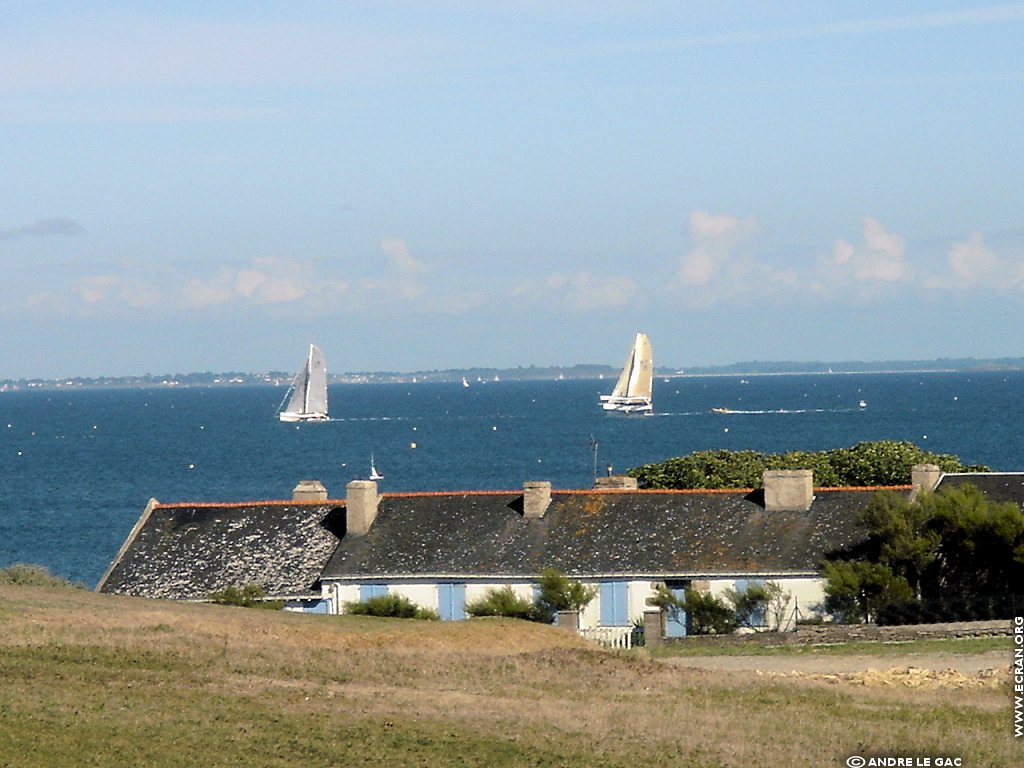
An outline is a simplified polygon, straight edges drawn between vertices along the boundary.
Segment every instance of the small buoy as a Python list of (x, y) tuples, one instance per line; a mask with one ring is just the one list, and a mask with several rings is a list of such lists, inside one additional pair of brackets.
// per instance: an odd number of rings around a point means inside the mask
[(727, 427), (722, 430), (726, 433), (730, 432), (729, 431), (729, 428)]
[(492, 426), (492, 431), (497, 431), (497, 426), (495, 425), (496, 426)]
[(923, 434), (922, 439), (927, 440), (928, 438), (928, 436)]
[(411, 442), (410, 444), (410, 448), (413, 449), (417, 448), (417, 443), (415, 442)]
[(18, 451), (17, 454), (18, 456), (22, 456), (23, 455), (22, 451)]
[(190, 463), (188, 468), (191, 470), (195, 468), (195, 465), (192, 463)]

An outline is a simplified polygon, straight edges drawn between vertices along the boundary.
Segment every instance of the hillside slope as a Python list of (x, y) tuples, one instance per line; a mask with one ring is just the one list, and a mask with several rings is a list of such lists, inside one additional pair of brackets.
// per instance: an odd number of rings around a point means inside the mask
[(5, 765), (300, 766), (374, 765), (463, 766), (635, 766), (641, 755), (645, 765), (731, 766), (793, 764), (830, 765), (869, 746), (876, 754), (960, 754), (968, 765), (1011, 764), (1009, 691), (999, 688), (961, 690), (871, 689), (851, 684), (674, 667), (634, 654), (606, 653), (556, 628), (503, 620), (446, 623), (298, 615), (206, 605), (177, 604), (92, 594), (78, 590), (3, 586), (0, 590), (0, 751)]

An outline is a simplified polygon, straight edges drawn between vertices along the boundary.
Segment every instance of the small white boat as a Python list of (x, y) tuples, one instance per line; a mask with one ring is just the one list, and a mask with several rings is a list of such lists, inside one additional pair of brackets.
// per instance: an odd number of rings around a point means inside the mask
[(369, 479), (374, 481), (383, 479), (384, 475), (378, 471), (375, 465), (373, 454), (371, 454), (370, 470)]
[(320, 349), (311, 343), (305, 364), (296, 375), (286, 393), (279, 411), (279, 419), (283, 422), (328, 421), (327, 378), (325, 359)]
[(462, 386), (465, 388), (471, 387), (466, 377), (462, 377)]
[(638, 333), (622, 372), (611, 394), (600, 396), (602, 407), (605, 411), (629, 414), (648, 414), (652, 412), (653, 362), (652, 350), (648, 337), (642, 333)]

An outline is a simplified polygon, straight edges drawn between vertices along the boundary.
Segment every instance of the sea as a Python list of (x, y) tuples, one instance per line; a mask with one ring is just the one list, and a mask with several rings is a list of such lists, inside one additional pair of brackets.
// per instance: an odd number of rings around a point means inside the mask
[(550, 480), (555, 488), (590, 488), (595, 476), (706, 449), (751, 449), (767, 452), (830, 449), (878, 439), (910, 441), (931, 452), (956, 454), (965, 462), (1008, 472), (1024, 469), (1024, 372), (956, 372), (672, 377), (655, 379), (653, 415), (632, 417), (603, 413), (597, 399), (611, 390), (612, 380), (479, 381), (443, 383), (336, 384), (329, 387), (330, 421), (288, 425), (276, 417), (285, 389), (271, 386), (128, 389), (40, 389), (0, 392), (0, 567), (20, 562), (45, 566), (51, 573), (92, 588), (101, 577), (151, 497), (163, 502), (286, 500), (299, 480), (320, 479), (332, 498), (344, 498), (346, 482), (369, 476), (371, 459), (383, 475), (382, 492), (520, 489), (524, 481)]

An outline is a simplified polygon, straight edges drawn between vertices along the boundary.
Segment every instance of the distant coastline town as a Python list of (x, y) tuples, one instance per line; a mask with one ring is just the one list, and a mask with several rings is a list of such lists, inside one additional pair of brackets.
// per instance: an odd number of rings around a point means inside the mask
[[(746, 376), (803, 374), (905, 373), (975, 371), (1024, 371), (1024, 357), (987, 358), (944, 358), (920, 361), (847, 361), (841, 362), (749, 361), (720, 366), (670, 367), (659, 368), (655, 373), (658, 378), (713, 376)], [(263, 386), (287, 386), (293, 380), (294, 372), (272, 371), (259, 373), (223, 372), (205, 372), (87, 377), (0, 379), (0, 392), (34, 389)], [(330, 384), (409, 383), (476, 381), (569, 380), (612, 378), (620, 373), (615, 366), (596, 364), (577, 364), (570, 366), (521, 366), (510, 368), (474, 368), (394, 372), (390, 371), (337, 373), (327, 376)]]

